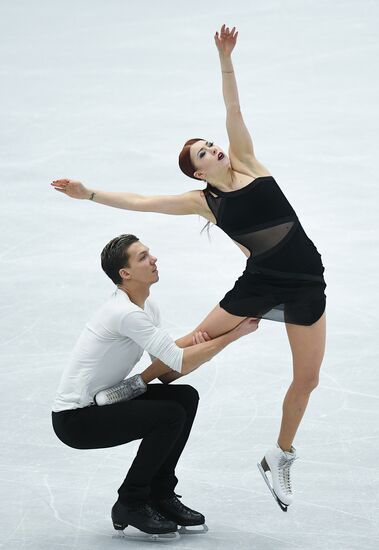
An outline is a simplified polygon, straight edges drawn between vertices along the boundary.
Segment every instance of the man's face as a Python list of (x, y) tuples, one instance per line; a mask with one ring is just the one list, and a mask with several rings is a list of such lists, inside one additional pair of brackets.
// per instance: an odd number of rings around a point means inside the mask
[(129, 267), (125, 267), (120, 270), (121, 275), (125, 281), (132, 281), (150, 284), (157, 282), (159, 279), (158, 270), (156, 266), (157, 258), (151, 255), (148, 248), (141, 241), (137, 241), (128, 247), (129, 263)]

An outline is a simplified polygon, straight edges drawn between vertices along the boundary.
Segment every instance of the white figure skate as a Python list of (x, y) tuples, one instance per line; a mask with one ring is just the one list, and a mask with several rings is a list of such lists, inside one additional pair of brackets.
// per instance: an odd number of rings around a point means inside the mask
[[(293, 503), (293, 494), (291, 485), (290, 468), (297, 457), (295, 448), (291, 446), (291, 450), (289, 452), (283, 451), (277, 443), (275, 447), (271, 448), (265, 455), (261, 462), (257, 464), (258, 468), (262, 475), (274, 498), (283, 512), (287, 512), (287, 507)], [(267, 475), (268, 470), (271, 475), (271, 483)]]

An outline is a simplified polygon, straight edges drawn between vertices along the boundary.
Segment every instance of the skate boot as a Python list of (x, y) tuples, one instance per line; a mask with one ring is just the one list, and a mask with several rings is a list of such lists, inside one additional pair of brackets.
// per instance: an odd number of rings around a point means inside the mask
[[(289, 452), (283, 451), (277, 443), (275, 448), (274, 447), (267, 452), (261, 462), (257, 464), (258, 468), (262, 475), (273, 496), (282, 510), (286, 512), (288, 507), (293, 501), (293, 496), (290, 475), (290, 468), (297, 457), (295, 448), (291, 446), (291, 450)], [(267, 475), (268, 470), (271, 475), (271, 483)]]
[[(174, 521), (181, 526), (178, 531), (181, 534), (203, 534), (207, 532), (208, 528), (205, 524), (205, 517), (200, 513), (191, 509), (183, 504), (177, 497), (181, 497), (181, 495), (176, 495), (174, 492), (173, 494), (162, 499), (152, 501), (155, 508), (165, 517)], [(195, 526), (201, 526), (197, 529), (191, 529), (188, 527), (193, 527)]]
[(147, 386), (139, 374), (138, 374), (131, 377), (121, 381), (121, 382), (107, 389), (102, 390), (95, 395), (95, 401), (98, 406), (100, 406), (112, 404), (133, 399), (146, 391)]
[(118, 500), (114, 505), (111, 513), (113, 525), (120, 535), (132, 540), (151, 541), (178, 539), (177, 524), (161, 515), (154, 507), (147, 503), (131, 505), (125, 505)]

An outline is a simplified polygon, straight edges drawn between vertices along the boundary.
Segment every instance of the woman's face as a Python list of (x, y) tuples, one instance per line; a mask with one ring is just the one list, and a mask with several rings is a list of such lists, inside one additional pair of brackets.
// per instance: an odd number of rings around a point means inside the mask
[(228, 156), (224, 153), (220, 147), (209, 141), (200, 140), (191, 145), (190, 154), (192, 162), (196, 169), (195, 175), (201, 179), (212, 179), (217, 176), (220, 172), (224, 172), (226, 167), (230, 165)]

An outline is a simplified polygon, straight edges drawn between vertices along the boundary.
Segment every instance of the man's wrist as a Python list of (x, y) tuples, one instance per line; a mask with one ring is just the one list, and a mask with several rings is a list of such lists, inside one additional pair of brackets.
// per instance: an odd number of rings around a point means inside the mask
[(225, 346), (229, 345), (231, 343), (236, 340), (236, 337), (233, 329), (227, 333), (224, 334), (219, 337), (222, 344)]

